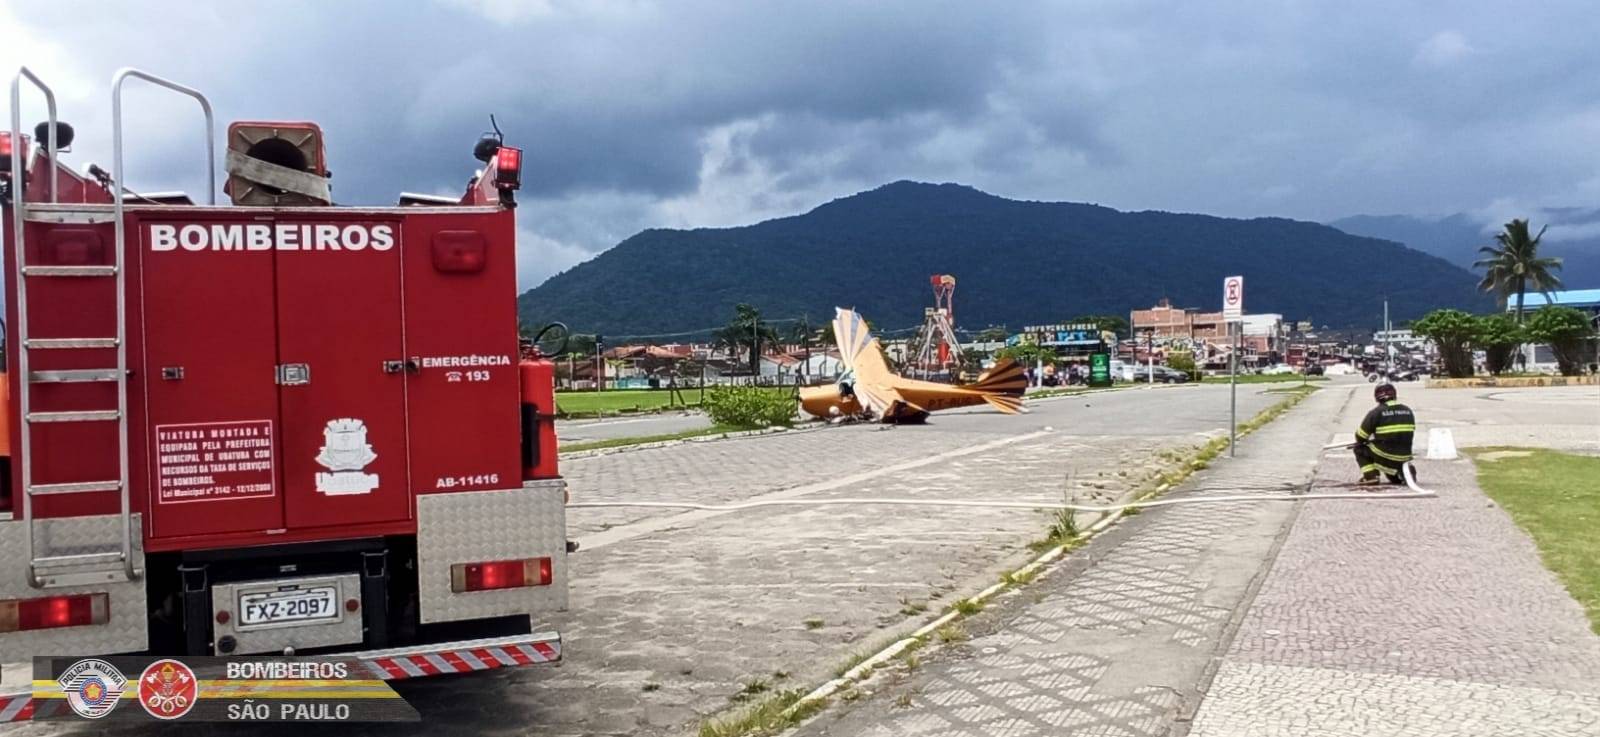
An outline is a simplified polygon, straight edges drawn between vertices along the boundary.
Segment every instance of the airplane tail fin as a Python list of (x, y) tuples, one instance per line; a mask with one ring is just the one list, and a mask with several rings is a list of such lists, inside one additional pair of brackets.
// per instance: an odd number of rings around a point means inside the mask
[(988, 404), (1005, 414), (1019, 414), (1023, 412), (1022, 401), (1020, 397), (1000, 394), (985, 394), (983, 397)]
[(977, 381), (963, 388), (986, 392), (1007, 397), (1021, 397), (1027, 386), (1027, 380), (1022, 366), (1009, 358), (1000, 360), (990, 369), (978, 377)]
[(1022, 397), (1027, 386), (1027, 380), (1022, 366), (1011, 359), (1001, 359), (994, 367), (984, 373), (973, 383), (963, 388), (982, 392), (985, 401), (994, 408), (1006, 414), (1017, 414), (1023, 412)]

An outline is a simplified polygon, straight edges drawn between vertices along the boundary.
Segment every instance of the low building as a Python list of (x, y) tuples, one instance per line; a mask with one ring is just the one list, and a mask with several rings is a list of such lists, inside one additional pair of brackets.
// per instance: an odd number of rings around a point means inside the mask
[(1281, 314), (1270, 313), (1244, 315), (1242, 319), (1242, 333), (1240, 341), (1244, 350), (1242, 354), (1246, 361), (1264, 366), (1285, 362), (1288, 344), (1289, 332)]
[[(1567, 307), (1581, 311), (1588, 315), (1596, 330), (1600, 330), (1600, 289), (1571, 290), (1555, 291), (1547, 295), (1540, 293), (1528, 293), (1524, 295), (1523, 304), (1524, 313), (1531, 312), (1547, 306)], [(1558, 365), (1554, 354), (1549, 346), (1529, 344), (1523, 347), (1521, 361), (1523, 370), (1554, 372)], [(1594, 358), (1589, 365), (1600, 368), (1600, 341), (1591, 341), (1585, 352)], [(1516, 309), (1514, 297), (1508, 301), (1507, 310), (1512, 313)]]
[(1134, 310), (1130, 312), (1130, 324), (1136, 337), (1152, 334), (1155, 339), (1170, 338), (1186, 338), (1190, 340), (1211, 340), (1226, 339), (1227, 329), (1222, 312), (1201, 312), (1195, 309), (1174, 307), (1167, 298), (1162, 298), (1154, 307), (1144, 310)]
[[(1557, 306), (1574, 308), (1587, 313), (1593, 318), (1600, 318), (1600, 289), (1571, 290), (1556, 291), (1546, 295), (1541, 293), (1531, 292), (1524, 295), (1523, 306), (1525, 312), (1536, 310), (1545, 306)], [(1516, 308), (1514, 297), (1508, 300), (1507, 311), (1514, 312)]]
[[(1213, 370), (1219, 366), (1226, 366), (1233, 351), (1228, 325), (1222, 312), (1201, 312), (1195, 309), (1174, 307), (1164, 298), (1150, 309), (1130, 311), (1130, 319), (1134, 340), (1130, 351), (1119, 351), (1119, 354), (1130, 354), (1135, 360), (1144, 361), (1153, 350), (1159, 362), (1167, 351), (1179, 350), (1191, 352), (1197, 364)], [(1280, 313), (1244, 314), (1239, 339), (1241, 361), (1248, 366), (1264, 366), (1283, 361), (1287, 351), (1290, 332)]]
[(1397, 348), (1403, 348), (1409, 350), (1421, 350), (1428, 344), (1427, 339), (1416, 335), (1410, 329), (1398, 329), (1394, 330), (1384, 330), (1376, 331), (1373, 335), (1373, 345), (1391, 345)]
[(825, 379), (835, 379), (845, 371), (844, 365), (838, 354), (830, 350), (826, 352), (814, 350), (809, 357), (803, 355), (797, 356), (801, 361), (800, 368), (803, 374), (808, 380)]
[(760, 357), (760, 375), (765, 379), (777, 379), (781, 382), (785, 382), (798, 375), (803, 367), (803, 360), (786, 354), (768, 354)]

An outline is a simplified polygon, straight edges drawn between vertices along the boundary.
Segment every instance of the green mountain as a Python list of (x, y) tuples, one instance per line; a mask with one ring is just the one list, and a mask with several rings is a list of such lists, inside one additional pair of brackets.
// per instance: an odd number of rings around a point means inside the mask
[(1326, 225), (1276, 218), (1244, 220), (1161, 212), (1122, 212), (1097, 205), (1006, 200), (966, 186), (901, 181), (827, 203), (807, 213), (742, 227), (686, 230), (648, 229), (521, 295), (518, 310), (527, 324), (561, 320), (576, 332), (605, 334), (609, 343), (626, 336), (692, 331), (726, 324), (738, 302), (754, 304), (769, 318), (808, 316), (815, 325), (831, 317), (833, 305), (854, 306), (880, 329), (909, 328), (921, 322), (923, 308), (932, 304), (928, 275), (947, 273), (957, 277), (954, 307), (959, 328), (1056, 322), (1083, 314), (1124, 314), (1168, 296), (1175, 305), (1220, 310), (1222, 278), (1230, 274), (1245, 275), (1247, 312), (1274, 312), (1335, 327), (1371, 327), (1381, 323), (1382, 299), (1387, 295), (1396, 323), (1441, 306), (1487, 309), (1492, 305), (1474, 292), (1474, 277), (1459, 267), (1392, 242), (1349, 235)]

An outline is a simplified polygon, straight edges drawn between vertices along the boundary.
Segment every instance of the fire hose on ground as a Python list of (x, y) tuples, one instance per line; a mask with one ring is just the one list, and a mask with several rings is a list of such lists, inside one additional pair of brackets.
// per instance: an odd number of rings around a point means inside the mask
[[(1085, 504), (1045, 501), (989, 500), (959, 500), (886, 497), (882, 498), (784, 499), (712, 504), (683, 501), (651, 501), (635, 500), (568, 503), (568, 508), (651, 508), (719, 512), (729, 512), (760, 508), (789, 506), (912, 506), (1053, 510), (1111, 513), (1137, 508), (1147, 509), (1188, 504), (1207, 504), (1253, 502), (1294, 502), (1320, 500), (1358, 500), (1379, 501), (1430, 498), (1437, 497), (1437, 492), (1418, 486), (1411, 462), (1402, 465), (1402, 473), (1408, 492), (1322, 492), (1279, 494), (1239, 494), (1190, 496), (1167, 499), (1138, 500), (1119, 504)], [(1341, 444), (1325, 447), (1324, 450), (1349, 446)]]

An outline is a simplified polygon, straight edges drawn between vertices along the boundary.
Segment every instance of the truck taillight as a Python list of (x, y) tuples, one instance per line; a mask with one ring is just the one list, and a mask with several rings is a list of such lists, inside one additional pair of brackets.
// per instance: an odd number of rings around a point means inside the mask
[(552, 560), (547, 557), (529, 559), (457, 564), (451, 566), (451, 590), (458, 593), (550, 585), (553, 579)]
[(106, 623), (109, 618), (109, 596), (105, 593), (97, 593), (18, 600), (0, 600), (0, 633), (70, 627)]
[(503, 146), (498, 149), (496, 160), (495, 184), (498, 188), (503, 189), (515, 190), (520, 187), (521, 149)]

